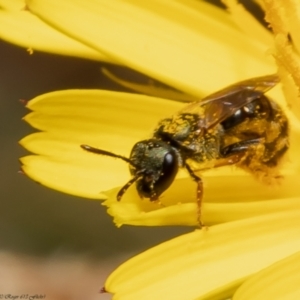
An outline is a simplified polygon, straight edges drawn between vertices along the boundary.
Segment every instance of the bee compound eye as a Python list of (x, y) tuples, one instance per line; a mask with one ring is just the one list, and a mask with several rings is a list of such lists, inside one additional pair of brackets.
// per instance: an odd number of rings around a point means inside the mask
[(137, 185), (137, 189), (141, 197), (150, 198), (151, 202), (157, 200), (160, 195), (171, 185), (177, 173), (178, 169), (178, 159), (174, 149), (167, 151), (163, 157), (161, 162), (162, 162), (161, 166), (160, 171), (154, 171), (150, 174), (144, 175), (142, 179), (138, 180)]
[(158, 194), (160, 194), (166, 190), (172, 183), (178, 171), (178, 159), (176, 154), (174, 150), (172, 149), (165, 154), (163, 161), (162, 170), (159, 178), (155, 184), (155, 190), (156, 188)]
[(176, 169), (177, 162), (177, 158), (175, 154), (176, 153), (171, 153), (174, 151), (170, 152), (169, 152), (165, 155), (163, 163), (163, 174), (169, 174), (174, 172), (174, 169)]

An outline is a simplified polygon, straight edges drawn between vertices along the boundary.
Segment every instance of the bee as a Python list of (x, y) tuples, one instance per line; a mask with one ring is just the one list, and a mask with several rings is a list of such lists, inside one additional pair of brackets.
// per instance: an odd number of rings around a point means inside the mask
[(250, 173), (263, 182), (270, 183), (272, 179), (280, 177), (278, 167), (289, 147), (288, 130), (288, 121), (280, 106), (263, 94), (270, 90), (280, 81), (277, 75), (268, 75), (242, 81), (229, 86), (198, 101), (189, 104), (176, 114), (159, 122), (154, 131), (152, 138), (137, 142), (133, 147), (129, 158), (110, 152), (85, 145), (80, 145), (84, 150), (94, 153), (121, 159), (129, 164), (131, 178), (120, 190), (116, 196), (119, 202), (127, 189), (134, 183), (141, 198), (149, 198), (151, 202), (158, 200), (161, 194), (169, 188), (175, 178), (179, 168), (185, 168), (191, 177), (196, 183), (196, 199), (198, 208), (197, 217), (200, 226), (202, 226), (201, 217), (201, 204), (203, 197), (203, 187), (202, 178), (196, 173), (209, 169), (230, 165), (234, 165)]

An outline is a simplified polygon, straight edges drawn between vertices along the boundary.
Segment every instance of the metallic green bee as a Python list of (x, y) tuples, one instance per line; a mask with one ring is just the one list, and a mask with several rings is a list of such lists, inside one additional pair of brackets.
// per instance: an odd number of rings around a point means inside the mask
[(179, 168), (185, 168), (197, 185), (198, 221), (201, 226), (201, 203), (203, 196), (203, 187), (201, 177), (195, 173), (209, 169), (233, 164), (249, 172), (264, 182), (268, 182), (278, 176), (278, 165), (289, 146), (288, 133), (288, 120), (279, 106), (263, 94), (276, 85), (279, 81), (277, 75), (269, 75), (239, 82), (223, 89), (198, 101), (189, 104), (175, 115), (159, 122), (151, 139), (141, 141), (136, 143), (133, 147), (129, 158), (86, 145), (80, 145), (85, 150), (98, 154), (119, 158), (129, 163), (130, 172), (132, 177), (120, 190), (117, 196), (117, 201), (121, 200), (122, 196), (131, 185), (136, 181), (137, 190), (141, 198), (148, 198), (152, 201), (158, 200), (160, 195), (171, 185), (177, 173)]

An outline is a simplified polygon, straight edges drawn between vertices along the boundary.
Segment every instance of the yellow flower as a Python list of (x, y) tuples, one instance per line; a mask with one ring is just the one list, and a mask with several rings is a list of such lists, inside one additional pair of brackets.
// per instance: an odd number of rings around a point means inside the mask
[[(243, 282), (234, 299), (259, 299), (260, 289), (264, 289), (264, 299), (277, 299), (271, 294), (273, 286), (260, 286), (259, 281), (263, 278), (267, 284), (274, 273), (286, 270), (299, 263), (298, 253), (300, 249), (299, 169), (300, 106), (297, 91), (300, 85), (299, 58), (295, 49), (299, 49), (299, 4), (294, 0), (269, 0), (257, 1), (266, 11), (266, 15), (275, 33), (274, 38), (233, 0), (223, 1), (228, 5), (231, 15), (204, 2), (191, 0), (161, 1), (117, 0), (113, 1), (47, 0), (27, 0), (25, 8), (24, 1), (2, 1), (1, 24), (13, 24), (11, 32), (0, 31), (2, 37), (32, 49), (37, 49), (107, 61), (134, 69), (184, 92), (178, 98), (185, 98), (185, 94), (197, 99), (239, 80), (274, 73), (277, 65), (283, 84), (284, 99), (279, 86), (270, 91), (270, 95), (286, 110), (290, 123), (290, 147), (288, 160), (283, 167), (284, 180), (280, 186), (265, 187), (242, 171), (230, 168), (209, 171), (204, 173), (205, 193), (203, 218), (206, 225), (219, 224), (206, 230), (193, 232), (162, 244), (139, 255), (118, 268), (107, 281), (105, 289), (115, 294), (115, 299), (224, 299), (231, 296)], [(117, 192), (129, 179), (128, 165), (121, 161), (84, 152), (78, 145), (86, 144), (127, 156), (134, 142), (148, 137), (157, 121), (184, 107), (179, 102), (146, 96), (95, 90), (71, 90), (42, 95), (27, 103), (32, 112), (24, 119), (40, 131), (23, 139), (21, 144), (35, 154), (21, 159), (26, 174), (41, 183), (64, 192), (92, 199), (107, 199), (105, 203), (117, 224), (150, 225), (168, 225), (173, 224), (196, 225), (195, 183), (182, 173), (161, 200), (162, 204), (141, 201), (134, 188), (129, 189), (120, 203), (115, 198)], [(278, 283), (284, 295), (296, 293), (299, 285), (290, 283), (299, 281), (298, 271), (289, 282)], [(172, 97), (175, 93), (144, 87), (136, 87), (147, 91)], [(19, 34), (22, 28), (29, 30), (30, 35)], [(290, 45), (288, 34), (295, 43)], [(45, 32), (45, 39), (40, 36)]]

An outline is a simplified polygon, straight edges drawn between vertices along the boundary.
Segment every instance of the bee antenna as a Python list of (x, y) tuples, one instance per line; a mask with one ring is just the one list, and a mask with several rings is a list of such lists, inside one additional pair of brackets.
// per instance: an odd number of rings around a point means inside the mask
[(137, 172), (137, 174), (126, 183), (119, 191), (117, 195), (117, 201), (120, 201), (122, 197), (129, 187), (137, 180), (142, 176), (143, 171), (139, 171), (141, 172)]
[(79, 146), (85, 150), (92, 153), (97, 154), (108, 156), (112, 157), (119, 158), (128, 163), (134, 167), (136, 167), (134, 163), (128, 158), (111, 152), (96, 148), (92, 147), (88, 145), (83, 144)]

